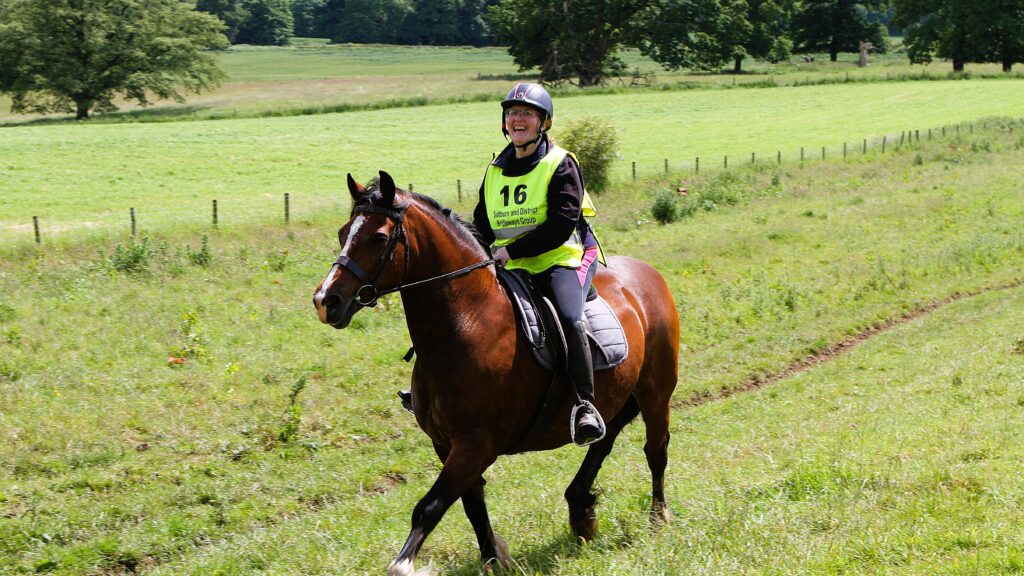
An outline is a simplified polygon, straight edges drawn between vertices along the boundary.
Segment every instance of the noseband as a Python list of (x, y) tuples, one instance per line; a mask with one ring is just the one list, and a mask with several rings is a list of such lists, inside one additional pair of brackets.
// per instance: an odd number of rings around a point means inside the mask
[[(372, 276), (354, 261), (344, 255), (339, 255), (334, 264), (343, 267), (353, 273), (364, 284), (355, 292), (355, 301), (362, 307), (376, 307), (379, 297), (389, 294), (435, 281), (445, 280), (461, 276), (494, 263), (494, 259), (488, 259), (454, 271), (415, 282), (405, 283), (408, 276), (410, 253), (408, 247), (408, 239), (404, 231), (404, 214), (409, 205), (407, 202), (392, 208), (385, 208), (372, 205), (355, 207), (353, 211), (357, 213), (373, 213), (382, 214), (394, 222), (393, 227), (384, 251)], [(376, 282), (387, 263), (393, 260), (399, 241), (404, 245), (403, 282), (397, 286), (380, 291), (376, 286)]]

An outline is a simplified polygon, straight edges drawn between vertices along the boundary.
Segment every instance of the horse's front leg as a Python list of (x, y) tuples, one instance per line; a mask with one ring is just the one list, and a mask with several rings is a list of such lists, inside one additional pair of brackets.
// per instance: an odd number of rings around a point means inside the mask
[(389, 565), (388, 576), (410, 576), (415, 574), (414, 562), (426, 538), (438, 523), (451, 505), (458, 499), (478, 485), (482, 474), (494, 461), (496, 456), (478, 446), (455, 442), (445, 461), (440, 474), (431, 488), (415, 507), (412, 516), (412, 529), (402, 549), (396, 559)]

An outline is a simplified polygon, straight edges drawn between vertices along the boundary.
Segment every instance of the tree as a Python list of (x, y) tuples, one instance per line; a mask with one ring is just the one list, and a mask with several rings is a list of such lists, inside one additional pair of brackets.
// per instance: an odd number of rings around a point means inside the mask
[(320, 18), (324, 30), (328, 32), (332, 42), (339, 43), (347, 42), (360, 43), (399, 43), (411, 35), (405, 26), (412, 8), (407, 0), (327, 0), (321, 12)]
[(1010, 72), (1014, 63), (1024, 63), (1024, 3), (1020, 0), (992, 0), (988, 12), (989, 30), (985, 61), (1001, 63), (1003, 72)]
[(896, 13), (892, 21), (906, 27), (904, 42), (911, 63), (930, 63), (934, 56), (951, 60), (955, 72), (962, 72), (966, 62), (1001, 62), (1005, 71), (1009, 71), (1013, 63), (1024, 61), (1024, 6), (1020, 0), (974, 0), (968, 3), (961, 0), (894, 0)]
[(250, 16), (242, 23), (236, 38), (237, 43), (260, 45), (287, 45), (293, 31), (293, 19), (289, 0), (243, 0), (243, 6)]
[(329, 37), (329, 34), (325, 33), (318, 18), (319, 14), (326, 3), (326, 0), (292, 0), (291, 4), (294, 26), (294, 35), (302, 37)]
[(797, 12), (793, 20), (795, 53), (828, 52), (832, 62), (836, 61), (839, 52), (858, 52), (860, 41), (870, 42), (876, 52), (885, 52), (887, 48), (887, 40), (884, 26), (866, 19), (867, 8), (877, 8), (880, 0), (870, 0), (866, 2), (858, 2), (854, 0), (804, 0), (802, 8)]
[(191, 4), (177, 0), (5, 0), (5, 10), (0, 13), (0, 92), (11, 94), (13, 112), (75, 112), (78, 119), (88, 118), (91, 111), (114, 111), (113, 99), (117, 94), (147, 106), (151, 98), (183, 100), (182, 91), (197, 92), (215, 87), (224, 76), (210, 50), (227, 47), (223, 23), (212, 15), (195, 11)]
[(229, 41), (234, 43), (240, 28), (248, 19), (250, 15), (243, 5), (243, 0), (198, 0), (196, 10), (213, 14), (222, 20), (227, 26), (226, 34)]
[(560, 81), (576, 76), (581, 87), (603, 84), (609, 74), (624, 69), (624, 63), (616, 55), (618, 48), (633, 35), (638, 16), (651, 2), (635, 0), (505, 0), (489, 10), (489, 22), (498, 40), (510, 43), (509, 52), (522, 70), (540, 67), (542, 81)]
[(653, 3), (645, 13), (638, 44), (643, 52), (668, 69), (690, 68), (704, 70), (717, 70), (727, 63), (732, 63), (735, 74), (741, 72), (742, 61), (748, 57), (776, 62), (788, 56), (792, 43), (787, 35), (792, 9), (791, 0), (672, 0)]

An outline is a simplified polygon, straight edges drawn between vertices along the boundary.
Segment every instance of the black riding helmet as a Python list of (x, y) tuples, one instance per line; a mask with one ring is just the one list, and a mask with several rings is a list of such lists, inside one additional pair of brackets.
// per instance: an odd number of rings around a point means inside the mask
[[(517, 83), (509, 92), (502, 102), (502, 133), (508, 137), (504, 116), (505, 110), (511, 106), (521, 104), (531, 106), (543, 114), (541, 121), (541, 135), (545, 132), (545, 121), (553, 122), (553, 103), (551, 97), (543, 86), (533, 83)], [(550, 129), (549, 123), (546, 129)]]

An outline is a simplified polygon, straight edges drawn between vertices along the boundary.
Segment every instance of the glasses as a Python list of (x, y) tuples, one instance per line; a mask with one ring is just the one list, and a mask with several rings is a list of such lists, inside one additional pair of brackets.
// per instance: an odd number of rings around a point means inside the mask
[(526, 118), (539, 118), (539, 113), (533, 109), (525, 108), (509, 108), (505, 110), (504, 117), (507, 119), (519, 117)]

